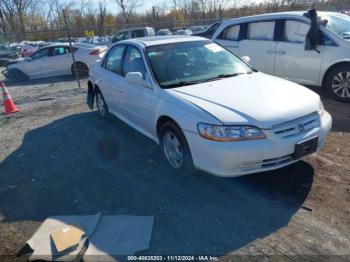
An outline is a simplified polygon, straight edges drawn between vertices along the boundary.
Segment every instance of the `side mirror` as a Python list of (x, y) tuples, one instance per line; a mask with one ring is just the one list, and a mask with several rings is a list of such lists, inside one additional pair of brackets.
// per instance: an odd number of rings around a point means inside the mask
[(125, 77), (127, 82), (130, 84), (133, 84), (142, 86), (146, 86), (146, 85), (141, 73), (139, 72), (130, 72), (128, 73), (127, 73)]
[(32, 61), (32, 58), (31, 57), (27, 57), (26, 56), (25, 61), (30, 62)]
[(251, 60), (249, 56), (242, 56), (242, 58), (241, 56), (242, 60), (249, 64)]

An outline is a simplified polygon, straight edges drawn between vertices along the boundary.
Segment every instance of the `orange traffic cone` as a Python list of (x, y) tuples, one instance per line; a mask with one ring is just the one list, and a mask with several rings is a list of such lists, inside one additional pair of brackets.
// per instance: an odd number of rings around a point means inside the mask
[(13, 101), (6, 87), (2, 81), (0, 81), (0, 86), (2, 90), (3, 96), (3, 104), (5, 108), (5, 114), (9, 114), (14, 113), (19, 111)]

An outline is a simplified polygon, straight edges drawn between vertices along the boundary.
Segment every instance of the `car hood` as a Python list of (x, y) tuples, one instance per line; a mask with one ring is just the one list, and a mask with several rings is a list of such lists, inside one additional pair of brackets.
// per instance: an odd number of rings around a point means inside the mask
[(257, 72), (257, 73), (238, 75), (238, 76), (195, 85), (169, 89), (169, 92), (179, 96), (204, 110), (212, 115), (225, 124), (250, 124), (265, 129), (269, 129), (274, 125), (296, 119), (312, 113), (318, 111), (319, 103), (319, 96), (311, 90), (297, 84), (272, 76)]

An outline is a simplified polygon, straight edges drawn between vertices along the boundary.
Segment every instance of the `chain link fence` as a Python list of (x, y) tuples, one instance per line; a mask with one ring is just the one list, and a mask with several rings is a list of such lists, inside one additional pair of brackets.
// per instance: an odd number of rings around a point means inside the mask
[[(90, 27), (75, 28), (70, 26), (65, 27), (63, 23), (59, 29), (46, 30), (28, 31), (22, 34), (8, 32), (0, 37), (5, 44), (0, 45), (0, 69), (3, 74), (1, 76), (2, 80), (6, 80), (9, 85), (22, 86), (33, 85), (45, 85), (59, 82), (63, 82), (72, 88), (77, 88), (79, 85), (74, 76), (78, 76), (78, 80), (86, 81), (86, 70), (93, 59), (97, 60), (101, 57), (103, 50), (97, 46), (107, 46), (111, 36), (120, 30), (128, 28), (145, 27), (152, 27), (157, 31), (164, 28), (174, 30), (191, 26), (200, 25), (209, 25), (216, 21), (221, 19), (202, 19), (196, 20), (189, 19), (185, 20), (153, 21), (132, 24), (104, 27), (99, 29)], [(270, 4), (261, 6), (259, 8), (245, 7), (229, 10), (224, 10), (222, 14), (223, 19), (280, 11), (299, 10), (311, 9), (312, 5), (280, 6), (276, 6)], [(323, 4), (319, 4), (316, 8), (319, 10), (338, 11), (350, 15), (350, 2), (341, 5)], [(66, 43), (55, 49), (51, 49), (44, 53), (42, 58), (30, 57), (35, 51), (53, 43)], [(89, 43), (95, 44), (95, 46), (87, 48), (83, 46), (67, 47), (68, 39), (68, 30), (72, 42)], [(62, 70), (55, 73), (54, 69), (50, 70), (54, 65), (58, 67), (60, 63), (64, 63), (66, 70)], [(82, 62), (79, 56), (82, 49), (89, 59), (89, 63)], [(32, 76), (21, 74), (20, 63)], [(13, 70), (10, 71), (5, 65), (12, 65)], [(55, 55), (58, 59), (54, 61), (50, 58)], [(21, 57), (21, 62), (12, 61)], [(62, 62), (64, 56), (68, 61)], [(72, 54), (76, 56), (74, 60)], [(42, 63), (38, 63), (41, 58)], [(59, 75), (67, 75), (63, 77)], [(82, 82), (82, 86), (86, 85)]]

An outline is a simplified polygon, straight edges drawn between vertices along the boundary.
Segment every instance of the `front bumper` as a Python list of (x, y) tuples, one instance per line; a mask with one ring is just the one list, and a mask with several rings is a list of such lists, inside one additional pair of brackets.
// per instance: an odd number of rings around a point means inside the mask
[(185, 131), (185, 135), (190, 148), (194, 164), (197, 168), (212, 174), (225, 177), (231, 177), (277, 169), (294, 163), (300, 160), (293, 157), (296, 143), (303, 141), (316, 136), (318, 137), (318, 150), (322, 147), (325, 141), (326, 137), (330, 130), (332, 125), (332, 119), (329, 113), (325, 111), (323, 115), (319, 120), (318, 126), (300, 134), (284, 138), (277, 137), (271, 130), (263, 130), (267, 138), (262, 140), (235, 142), (217, 142), (205, 139), (197, 133)]

